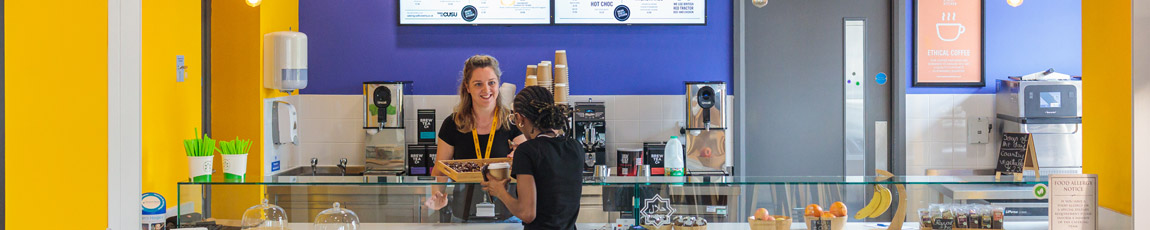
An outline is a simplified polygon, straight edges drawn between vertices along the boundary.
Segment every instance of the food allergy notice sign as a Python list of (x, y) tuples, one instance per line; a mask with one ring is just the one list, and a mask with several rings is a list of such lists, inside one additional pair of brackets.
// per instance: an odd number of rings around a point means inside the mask
[(555, 0), (555, 24), (677, 24), (702, 25), (706, 23), (706, 0)]
[(454, 24), (461, 25), (484, 24), (550, 24), (551, 8), (550, 0), (399, 0), (399, 25), (449, 25)]
[(917, 0), (915, 4), (915, 61), (914, 86), (985, 86), (983, 71), (982, 49), (983, 45), (982, 25), (983, 21), (982, 0)]
[(1050, 229), (1055, 230), (1093, 230), (1097, 228), (1097, 175), (1093, 174), (1057, 174), (1049, 176), (1049, 211)]

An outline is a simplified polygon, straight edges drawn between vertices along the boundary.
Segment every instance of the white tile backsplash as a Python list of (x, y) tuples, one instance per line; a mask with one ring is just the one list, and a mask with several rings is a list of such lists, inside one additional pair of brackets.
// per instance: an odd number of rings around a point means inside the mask
[[(291, 148), (292, 162), (307, 162), (313, 157), (318, 158), (321, 165), (335, 164), (339, 158), (348, 158), (350, 165), (363, 165), (363, 144), (365, 140), (365, 133), (362, 128), (363, 99), (361, 95), (300, 95), (297, 107), (300, 115), (299, 130), (301, 143), (298, 148)], [(615, 162), (615, 148), (641, 148), (643, 142), (655, 142), (667, 140), (670, 136), (679, 134), (678, 122), (685, 121), (685, 95), (572, 95), (571, 101), (593, 101), (604, 102), (607, 110), (608, 130), (608, 164)], [(458, 95), (416, 95), (405, 97), (405, 119), (407, 124), (405, 131), (408, 143), (415, 143), (415, 112), (420, 109), (435, 109), (437, 126), (452, 113), (454, 107), (458, 102)], [(732, 110), (728, 108), (728, 122)], [(728, 96), (729, 104), (733, 101), (733, 97)], [(303, 165), (299, 163), (290, 166)]]
[(909, 119), (925, 119), (929, 117), (929, 113), (927, 110), (929, 103), (928, 97), (920, 95), (907, 95), (906, 99), (907, 103), (906, 107), (907, 117)]
[[(989, 144), (969, 144), (967, 138), (967, 117), (985, 117), (994, 119), (994, 94), (909, 94), (906, 101), (907, 121), (907, 167), (909, 175), (924, 175), (926, 169), (979, 168), (994, 168), (996, 146)], [(992, 141), (996, 138), (996, 132), (992, 132)]]
[[(953, 100), (954, 95), (948, 94), (932, 94), (926, 95), (928, 101), (927, 114), (928, 118), (953, 118), (954, 105)], [(910, 110), (908, 107), (908, 111)]]

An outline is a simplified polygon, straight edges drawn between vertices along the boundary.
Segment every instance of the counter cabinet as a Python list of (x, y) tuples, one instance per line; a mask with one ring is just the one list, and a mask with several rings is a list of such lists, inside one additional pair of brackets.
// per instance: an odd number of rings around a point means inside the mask
[[(857, 176), (853, 177), (656, 177), (628, 177), (586, 178), (583, 185), (578, 222), (581, 229), (586, 226), (613, 226), (619, 223), (646, 223), (658, 216), (691, 216), (705, 219), (717, 229), (721, 226), (747, 226), (748, 217), (754, 215), (756, 209), (763, 208), (772, 214), (793, 217), (797, 229), (803, 229), (805, 207), (815, 203), (828, 213), (833, 203), (844, 202), (850, 226), (866, 226), (870, 223), (891, 222), (900, 204), (898, 187), (904, 187), (906, 226), (918, 226), (919, 210), (934, 204), (988, 204), (1007, 208), (1006, 223), (1046, 229), (1046, 200), (1030, 199), (1025, 196), (1035, 185), (1048, 183), (1029, 177), (1020, 182), (995, 180), (993, 176), (931, 176), (883, 178)], [(390, 177), (362, 176), (358, 177), (303, 177), (286, 180), (291, 182), (244, 183), (179, 183), (178, 206), (183, 213), (193, 212), (200, 215), (180, 215), (177, 221), (182, 225), (192, 225), (208, 217), (223, 222), (240, 219), (244, 210), (260, 203), (261, 197), (285, 209), (289, 222), (295, 224), (311, 223), (316, 215), (336, 202), (355, 212), (366, 226), (418, 226), (422, 224), (477, 223), (496, 221), (489, 218), (476, 217), (473, 210), (464, 210), (467, 192), (482, 194), (480, 185), (473, 183), (438, 182), (432, 177)], [(873, 218), (853, 219), (857, 212), (883, 195), (879, 187), (889, 189), (893, 202), (889, 209)], [(448, 196), (448, 206), (440, 210), (432, 210), (422, 204), (429, 197), (433, 186), (443, 186)], [(991, 190), (1002, 197), (964, 195)], [(473, 199), (471, 205), (482, 201)]]

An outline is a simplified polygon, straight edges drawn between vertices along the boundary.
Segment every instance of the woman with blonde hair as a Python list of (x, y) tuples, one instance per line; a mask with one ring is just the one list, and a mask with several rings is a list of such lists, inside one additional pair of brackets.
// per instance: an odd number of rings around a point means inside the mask
[[(498, 62), (494, 57), (487, 55), (476, 55), (469, 58), (465, 63), (459, 88), (459, 103), (454, 109), (453, 113), (442, 122), (437, 139), (436, 161), (463, 159), (483, 159), (508, 157), (512, 152), (515, 145), (526, 140), (518, 129), (511, 126), (509, 119), (511, 109), (506, 105), (499, 103), (502, 97), (511, 97), (515, 95), (500, 95), (501, 73)], [(507, 220), (517, 222), (501, 202), (488, 201), (484, 195), (476, 190), (474, 186), (455, 186), (454, 199), (465, 202), (452, 202), (452, 207), (448, 210), (455, 220), (469, 222), (495, 222)], [(424, 202), (429, 208), (438, 210), (448, 205), (447, 196), (444, 192), (444, 186), (433, 186), (431, 197)], [(496, 204), (497, 217), (482, 217), (475, 219), (470, 218), (479, 211), (476, 206), (480, 201)], [(444, 176), (440, 171), (432, 169), (432, 176)]]

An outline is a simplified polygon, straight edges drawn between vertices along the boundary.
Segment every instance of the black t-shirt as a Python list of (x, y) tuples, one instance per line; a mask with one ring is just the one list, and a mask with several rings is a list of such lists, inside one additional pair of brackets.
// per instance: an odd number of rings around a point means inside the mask
[[(472, 132), (459, 132), (453, 119), (454, 113), (445, 119), (442, 124), (439, 131), (438, 137), (454, 148), (453, 159), (476, 159), (475, 142)], [(523, 134), (517, 128), (512, 127), (508, 129), (498, 129), (495, 133), (494, 139), (491, 144), (495, 145), (491, 149), (490, 158), (504, 158), (511, 152), (510, 141)], [(488, 139), (490, 134), (486, 135), (478, 135), (480, 150), (481, 154), (486, 154), (486, 150)]]
[(536, 218), (530, 223), (524, 223), (525, 229), (574, 229), (579, 210), (583, 176), (583, 164), (585, 156), (579, 143), (573, 139), (564, 137), (550, 138), (541, 136), (527, 141), (519, 145), (513, 160), (512, 173), (513, 178), (523, 174), (532, 175), (535, 180), (537, 198), (536, 207)]
[[(490, 201), (496, 205), (497, 218), (493, 219), (480, 218), (476, 219), (470, 218), (476, 214), (475, 205), (483, 201), (484, 194), (477, 184), (467, 184), (455, 187), (452, 200), (449, 204), (452, 216), (463, 219), (467, 222), (487, 222), (507, 219), (512, 216), (504, 204), (496, 199)], [(453, 147), (453, 159), (476, 159), (475, 142), (471, 131), (464, 133), (459, 132), (453, 119), (454, 113), (443, 121), (439, 131), (438, 137)], [(492, 141), (491, 158), (505, 158), (510, 152), (510, 141), (523, 134), (517, 128), (512, 127), (508, 129), (498, 129)], [(480, 146), (480, 151), (485, 153), (489, 135), (478, 135)], [(508, 192), (516, 191), (512, 185)], [(469, 198), (471, 202), (466, 202)]]

